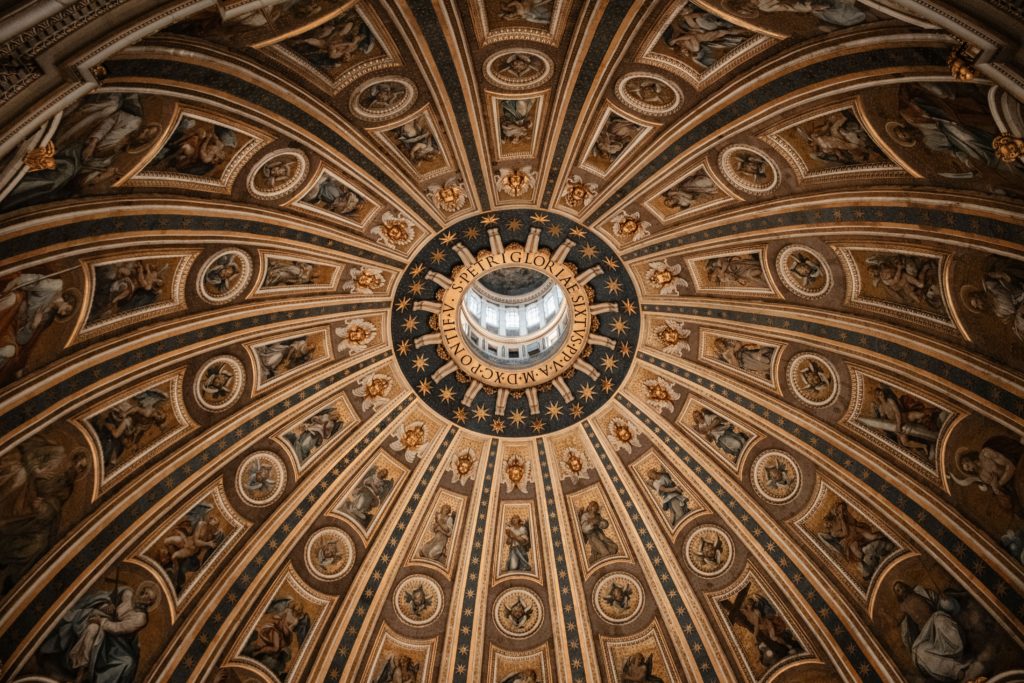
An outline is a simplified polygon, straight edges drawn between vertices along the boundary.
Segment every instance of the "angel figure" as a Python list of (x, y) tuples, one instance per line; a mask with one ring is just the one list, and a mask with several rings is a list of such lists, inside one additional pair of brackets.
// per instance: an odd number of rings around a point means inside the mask
[(657, 340), (663, 345), (662, 352), (681, 357), (683, 353), (690, 350), (690, 346), (688, 341), (692, 330), (686, 329), (685, 324), (676, 320), (670, 319), (666, 319), (654, 329), (654, 333)]
[[(1018, 441), (1006, 436), (996, 436), (988, 439), (980, 449), (959, 448), (956, 452), (954, 458), (955, 469), (951, 469), (949, 476), (956, 484), (965, 488), (975, 486), (993, 499), (1001, 507), (1007, 510), (1019, 510), (1024, 497), (1024, 474), (1019, 467), (1024, 459), (1024, 440)], [(958, 476), (954, 470), (962, 472), (964, 476)]]
[(528, 572), (533, 570), (528, 557), (531, 547), (531, 539), (529, 523), (517, 514), (513, 514), (509, 519), (505, 528), (505, 544), (508, 548), (508, 556), (506, 562), (505, 570), (515, 572)]
[(741, 627), (753, 634), (761, 663), (765, 667), (770, 667), (788, 656), (803, 652), (803, 648), (781, 614), (777, 611), (767, 598), (752, 591), (753, 584), (749, 583), (744, 586), (733, 600), (723, 600), (722, 604), (730, 622)]
[(650, 468), (647, 472), (647, 478), (651, 487), (660, 499), (662, 508), (669, 517), (670, 524), (675, 525), (681, 521), (689, 511), (689, 501), (686, 492), (678, 486), (669, 472), (661, 465)]
[(386, 467), (371, 467), (369, 471), (363, 478), (342, 505), (342, 510), (350, 515), (360, 523), (364, 529), (368, 528), (374, 517), (375, 512), (384, 502), (393, 488), (395, 483)]
[(700, 197), (716, 195), (719, 191), (718, 187), (705, 171), (698, 170), (680, 181), (661, 194), (661, 198), (667, 208), (680, 210), (689, 208), (699, 201)]
[(432, 535), (419, 550), (420, 556), (430, 560), (444, 562), (448, 553), (448, 544), (455, 528), (456, 516), (450, 505), (445, 503), (435, 512), (430, 529)]
[(307, 285), (314, 284), (314, 271), (315, 267), (314, 263), (274, 258), (269, 258), (267, 262), (267, 269), (263, 282), (263, 287), (269, 288), (274, 287)]
[(376, 327), (371, 323), (361, 318), (357, 318), (349, 321), (334, 331), (340, 339), (336, 348), (339, 354), (347, 352), (349, 356), (353, 356), (367, 349), (370, 343), (374, 341), (378, 335)]
[(226, 295), (231, 289), (242, 273), (242, 268), (238, 261), (238, 256), (234, 253), (227, 253), (215, 260), (203, 275), (203, 281), (207, 290), (218, 296)]
[(982, 277), (982, 287), (966, 286), (962, 291), (967, 306), (976, 313), (984, 313), (990, 311), (1002, 323), (1007, 326), (1019, 342), (1024, 342), (1024, 267), (1011, 262), (1006, 262), (991, 269)]
[(67, 320), (75, 308), (74, 298), (64, 290), (64, 283), (60, 278), (31, 273), (22, 273), (7, 282), (0, 294), (0, 377), (9, 372), (17, 373), (23, 368), (27, 353), (37, 338), (52, 322)]
[(670, 264), (664, 260), (656, 260), (648, 264), (648, 268), (644, 276), (645, 280), (653, 286), (659, 295), (666, 296), (679, 295), (678, 287), (688, 287), (688, 281), (680, 275), (682, 271), (682, 266), (678, 264)]
[(237, 381), (233, 367), (228, 362), (216, 362), (207, 367), (200, 382), (200, 390), (203, 397), (208, 403), (215, 405), (219, 404), (229, 397), (235, 388)]
[(662, 678), (653, 674), (653, 665), (654, 657), (653, 653), (645, 655), (641, 653), (637, 652), (627, 656), (623, 662), (621, 674), (621, 679), (622, 683), (665, 683)]
[(116, 467), (124, 457), (133, 455), (142, 448), (143, 441), (151, 429), (161, 429), (167, 420), (165, 408), (169, 400), (168, 394), (158, 390), (146, 390), (124, 400), (89, 419), (98, 436), (102, 449), (104, 462), (110, 467)]
[(389, 656), (379, 675), (373, 679), (373, 683), (415, 683), (418, 679), (420, 665), (416, 663), (409, 657), (405, 655)]
[(311, 620), (309, 615), (298, 601), (292, 598), (279, 598), (272, 601), (258, 622), (242, 651), (242, 655), (254, 659), (271, 671), (281, 680), (285, 680), (289, 671), (288, 667), (291, 660), (293, 643), (300, 646), (305, 640), (311, 628)]
[(286, 433), (285, 438), (290, 443), (295, 454), (300, 463), (304, 463), (313, 453), (319, 447), (340, 431), (344, 424), (336, 409), (332, 405), (322, 409), (304, 421), (297, 430)]
[(425, 118), (421, 116), (404, 124), (392, 132), (401, 151), (414, 165), (432, 161), (440, 155), (440, 148)]
[(693, 411), (691, 417), (694, 428), (697, 432), (706, 437), (708, 441), (714, 444), (733, 459), (737, 460), (751, 437), (737, 428), (737, 427), (727, 420), (707, 409), (702, 408)]
[(348, 11), (310, 31), (308, 37), (293, 38), (293, 44), (313, 47), (321, 57), (326, 57), (333, 67), (351, 61), (360, 51), (366, 54), (371, 53), (377, 41), (356, 11)]
[(516, 100), (501, 100), (501, 119), (500, 123), (501, 141), (507, 144), (519, 144), (531, 137), (534, 122), (533, 118), (535, 99), (518, 99)]
[(551, 24), (551, 8), (552, 0), (501, 0), (499, 15), (503, 20), (522, 21), (538, 24)]

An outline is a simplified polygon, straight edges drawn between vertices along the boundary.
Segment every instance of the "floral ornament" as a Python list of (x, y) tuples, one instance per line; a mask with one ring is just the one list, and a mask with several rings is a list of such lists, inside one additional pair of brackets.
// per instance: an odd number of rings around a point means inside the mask
[(597, 185), (594, 183), (585, 183), (579, 175), (573, 175), (569, 179), (562, 196), (562, 202), (571, 208), (576, 209), (588, 206), (597, 192)]
[(405, 453), (406, 461), (411, 463), (418, 457), (426, 445), (427, 441), (426, 427), (424, 421), (415, 421), (408, 424), (400, 424), (392, 434), (394, 439), (389, 445), (392, 450)]
[(662, 351), (668, 354), (681, 357), (684, 352), (688, 352), (690, 348), (688, 341), (692, 331), (687, 329), (684, 324), (676, 320), (666, 319), (653, 331), (656, 338), (663, 346)]
[(511, 493), (514, 489), (526, 494), (526, 485), (530, 480), (530, 464), (517, 454), (508, 457), (505, 461), (505, 473), (506, 493)]
[(679, 400), (680, 395), (675, 389), (674, 384), (662, 378), (653, 378), (642, 381), (642, 383), (647, 392), (646, 401), (660, 413), (667, 410), (671, 413), (674, 407), (673, 401)]
[(500, 168), (495, 178), (499, 188), (503, 192), (513, 197), (518, 197), (528, 192), (536, 181), (537, 176), (536, 172), (532, 170), (532, 167), (527, 166), (519, 169)]
[(471, 449), (467, 449), (458, 454), (452, 461), (452, 479), (450, 483), (464, 485), (468, 479), (472, 478), (475, 471), (478, 458), (476, 452)]
[(641, 446), (637, 431), (631, 422), (619, 417), (613, 417), (608, 424), (608, 434), (611, 438), (613, 447), (616, 451), (624, 450), (628, 453), (632, 453), (632, 448)]
[(396, 249), (410, 245), (415, 237), (415, 229), (409, 220), (400, 212), (395, 213), (385, 212), (381, 219), (381, 224), (374, 227), (370, 230), (370, 235), (389, 248)]
[(389, 375), (381, 373), (376, 373), (363, 377), (358, 382), (358, 386), (353, 393), (354, 397), (362, 398), (362, 411), (376, 410), (388, 403), (388, 397), (393, 385), (393, 380)]
[(343, 291), (352, 293), (369, 295), (374, 293), (374, 290), (378, 290), (383, 288), (386, 282), (383, 270), (373, 266), (355, 267), (350, 273), (349, 278), (342, 286)]
[(1000, 160), (1006, 163), (1011, 164), (1024, 159), (1024, 138), (1014, 137), (1005, 133), (997, 136), (993, 141), (992, 145), (996, 155)]
[(573, 483), (577, 483), (580, 479), (589, 479), (588, 471), (589, 466), (583, 453), (577, 447), (567, 447), (560, 455), (558, 461), (561, 471), (561, 479), (570, 478)]
[(336, 348), (339, 353), (348, 352), (349, 356), (353, 356), (367, 349), (370, 344), (375, 340), (378, 334), (376, 326), (360, 317), (349, 321), (342, 327), (336, 328), (335, 333), (341, 340)]
[(618, 217), (612, 222), (612, 230), (614, 235), (619, 239), (626, 242), (636, 242), (650, 235), (649, 229), (651, 225), (648, 221), (640, 220), (640, 212), (627, 213), (623, 210)]
[(427, 192), (428, 197), (438, 209), (449, 213), (453, 213), (463, 208), (467, 201), (467, 195), (465, 187), (461, 179), (457, 177), (454, 177), (445, 182), (444, 186), (434, 185), (429, 186)]
[(666, 261), (660, 260), (649, 263), (645, 278), (652, 286), (658, 289), (659, 295), (679, 295), (678, 287), (688, 287), (688, 282), (678, 274), (683, 270), (681, 265), (671, 265)]

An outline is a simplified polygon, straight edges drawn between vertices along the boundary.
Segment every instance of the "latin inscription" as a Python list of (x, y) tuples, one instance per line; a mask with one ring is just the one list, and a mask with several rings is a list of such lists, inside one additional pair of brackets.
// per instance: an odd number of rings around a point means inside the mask
[[(463, 268), (442, 297), (439, 325), (442, 342), (458, 369), (475, 379), (487, 385), (512, 389), (524, 389), (551, 381), (570, 368), (583, 350), (589, 334), (591, 317), (585, 289), (578, 283), (569, 266), (555, 262), (546, 254), (517, 249), (506, 251), (499, 255), (489, 255)], [(561, 286), (572, 311), (572, 322), (569, 335), (558, 352), (540, 365), (519, 370), (500, 370), (480, 360), (462, 339), (457, 318), (462, 298), (471, 283), (489, 271), (508, 266), (527, 266), (546, 273)]]

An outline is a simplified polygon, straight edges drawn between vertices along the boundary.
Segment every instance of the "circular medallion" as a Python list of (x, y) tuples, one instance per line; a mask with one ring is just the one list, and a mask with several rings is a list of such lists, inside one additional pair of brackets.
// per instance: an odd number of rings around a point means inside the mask
[(277, 455), (268, 451), (261, 451), (248, 456), (239, 468), (236, 477), (236, 487), (239, 494), (246, 503), (255, 506), (265, 506), (274, 502), (283, 491), (286, 480), (286, 473), (285, 466)]
[(685, 545), (687, 562), (691, 569), (701, 576), (710, 577), (718, 576), (727, 570), (732, 562), (734, 553), (731, 538), (720, 528), (713, 525), (702, 525), (693, 530), (687, 538)]
[(207, 361), (200, 369), (196, 376), (194, 383), (194, 394), (197, 401), (203, 408), (212, 411), (219, 411), (228, 407), (238, 399), (244, 389), (246, 375), (241, 361), (231, 355), (222, 355)]
[(789, 362), (787, 376), (790, 388), (801, 400), (811, 406), (820, 407), (830, 403), (838, 396), (839, 384), (837, 379), (838, 374), (834, 366), (826, 359), (820, 355), (813, 353), (802, 353), (793, 357)]
[(754, 148), (742, 145), (734, 145), (723, 151), (719, 160), (720, 169), (725, 176), (733, 185), (742, 190), (755, 194), (761, 194), (769, 192), (778, 185), (780, 178), (779, 172), (774, 163), (760, 152)]
[(525, 89), (540, 85), (548, 80), (552, 74), (553, 68), (551, 60), (541, 53), (532, 50), (514, 49), (500, 52), (487, 59), (484, 65), (484, 74), (488, 81), (495, 85), (516, 89)]
[(677, 86), (652, 73), (642, 72), (627, 75), (620, 80), (616, 87), (617, 94), (622, 101), (639, 113), (660, 116), (664, 116), (672, 113), (677, 110), (683, 100), (681, 92)]
[(427, 243), (410, 265), (398, 286), (391, 325), (400, 367), (425, 402), (447, 419), (480, 433), (516, 437), (550, 433), (579, 422), (607, 401), (621, 383), (636, 351), (639, 332), (639, 310), (635, 286), (621, 260), (598, 235), (562, 217), (547, 213), (512, 210), (462, 221)]
[(525, 638), (537, 631), (543, 620), (543, 612), (540, 599), (530, 590), (516, 587), (504, 591), (495, 602), (494, 613), (494, 619), (499, 629), (505, 634), (514, 638)]
[(337, 579), (345, 575), (353, 566), (355, 555), (354, 545), (350, 537), (342, 529), (335, 527), (326, 527), (315, 532), (306, 543), (304, 550), (306, 566), (313, 575), (324, 580), (330, 580)]
[(238, 249), (228, 249), (218, 252), (205, 261), (200, 269), (196, 287), (201, 298), (209, 303), (220, 304), (235, 298), (247, 285), (251, 277), (253, 269), (251, 260), (246, 253)]
[(798, 491), (801, 481), (801, 475), (796, 463), (790, 455), (784, 452), (776, 450), (769, 450), (758, 455), (751, 467), (751, 476), (755, 491), (763, 498), (771, 503), (780, 504), (785, 503), (794, 498)]
[(831, 272), (823, 257), (817, 252), (801, 245), (788, 245), (779, 252), (776, 261), (776, 268), (785, 287), (799, 296), (813, 298), (821, 296), (828, 292), (831, 287), (832, 279)]
[(612, 623), (624, 623), (630, 621), (638, 615), (643, 607), (644, 595), (642, 587), (634, 577), (625, 573), (616, 573), (605, 576), (597, 583), (593, 596), (594, 604), (602, 618)]
[(371, 80), (355, 90), (350, 100), (350, 108), (356, 115), (365, 120), (376, 121), (395, 117), (401, 114), (412, 104), (416, 97), (417, 91), (412, 81), (402, 77), (389, 76)]
[(394, 608), (401, 619), (414, 626), (421, 626), (432, 622), (442, 611), (444, 597), (439, 584), (431, 578), (423, 575), (413, 575), (406, 578), (399, 583), (395, 592), (393, 600)]
[(300, 149), (287, 148), (271, 152), (260, 161), (249, 175), (247, 181), (247, 190), (255, 197), (261, 199), (277, 199), (287, 195), (305, 180), (309, 165), (307, 157)]

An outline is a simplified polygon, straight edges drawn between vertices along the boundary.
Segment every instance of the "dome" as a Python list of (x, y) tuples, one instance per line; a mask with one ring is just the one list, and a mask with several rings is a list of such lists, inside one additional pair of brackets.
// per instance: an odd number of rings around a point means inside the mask
[(0, 12), (0, 537), (0, 681), (356, 682), (616, 683), (890, 681), (995, 683), (1024, 680), (1024, 239), (1024, 11), (1012, 0), (614, 0), (354, 0), (81, 0), (71, 3), (15, 2)]

